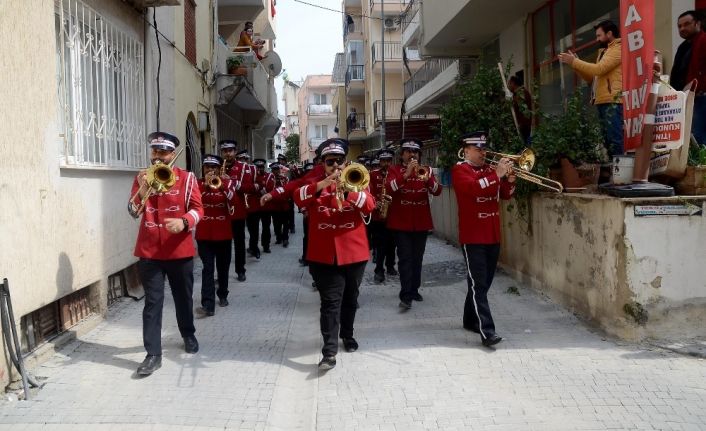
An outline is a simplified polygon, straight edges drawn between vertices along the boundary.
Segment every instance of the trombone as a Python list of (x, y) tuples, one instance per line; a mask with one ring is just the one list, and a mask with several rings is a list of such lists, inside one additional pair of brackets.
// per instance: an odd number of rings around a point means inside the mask
[[(128, 203), (128, 212), (134, 218), (138, 218), (144, 210), (147, 201), (153, 193), (160, 193), (168, 191), (176, 182), (176, 177), (172, 167), (183, 151), (185, 147), (182, 147), (175, 156), (169, 163), (165, 164), (158, 160), (154, 164), (147, 168), (146, 173), (147, 178), (145, 182), (130, 199)], [(139, 204), (135, 204), (134, 200), (142, 194), (143, 196)]]
[(360, 192), (364, 190), (368, 187), (370, 180), (370, 176), (369, 172), (365, 166), (356, 162), (349, 162), (342, 170), (336, 186), (336, 197), (339, 209), (339, 211), (342, 207), (342, 202), (344, 199), (344, 192)]
[[(502, 158), (507, 158), (513, 161), (518, 168), (513, 169), (515, 175), (519, 178), (559, 193), (563, 192), (563, 185), (559, 182), (537, 174), (530, 172), (533, 168), (535, 164), (536, 158), (534, 151), (529, 148), (525, 148), (520, 154), (516, 155), (502, 153), (490, 151), (486, 151), (487, 156), (485, 161), (491, 166), (496, 167)], [(460, 159), (465, 159), (463, 156), (463, 148), (458, 153)]]

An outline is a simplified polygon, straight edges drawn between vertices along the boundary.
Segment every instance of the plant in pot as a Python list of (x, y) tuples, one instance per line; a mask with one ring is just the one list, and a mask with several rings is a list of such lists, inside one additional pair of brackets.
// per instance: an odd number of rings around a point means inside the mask
[(233, 56), (228, 58), (226, 62), (228, 74), (242, 76), (247, 74), (247, 69), (243, 66), (246, 60), (241, 56)]
[(688, 155), (686, 174), (684, 178), (679, 181), (676, 185), (677, 192), (682, 195), (706, 195), (706, 146), (702, 146), (695, 142), (692, 137)]
[(537, 155), (537, 162), (538, 170), (560, 169), (560, 180), (567, 191), (581, 189), (590, 184), (597, 184), (600, 168), (598, 164), (606, 159), (601, 144), (603, 140), (599, 121), (594, 111), (583, 99), (581, 93), (577, 92), (568, 99), (564, 111), (558, 114), (540, 114), (540, 122), (532, 139), (533, 147)]

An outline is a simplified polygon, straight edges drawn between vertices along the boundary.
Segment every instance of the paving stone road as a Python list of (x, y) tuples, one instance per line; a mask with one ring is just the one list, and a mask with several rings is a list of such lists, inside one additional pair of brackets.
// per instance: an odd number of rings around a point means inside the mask
[[(479, 337), (460, 328), (466, 288), (461, 251), (430, 236), (423, 275), (423, 301), (404, 314), (397, 309), (397, 278), (375, 286), (369, 264), (361, 290), (360, 307), (356, 321), (356, 337), (361, 347), (357, 353), (340, 352), (336, 369), (325, 374), (319, 373), (318, 295), (312, 290), (309, 273), (297, 264), (302, 233), (295, 234), (288, 250), (274, 245), (272, 254), (248, 261), (248, 282), (231, 281), (230, 307), (216, 309), (216, 315), (196, 322), (201, 351), (194, 355), (184, 353), (176, 325), (170, 294), (166, 295), (163, 331), (164, 366), (148, 379), (134, 379), (134, 370), (144, 357), (141, 339), (141, 302), (126, 299), (111, 308), (107, 319), (91, 332), (74, 341), (33, 372), (48, 379), (30, 402), (0, 402), (0, 430), (259, 430), (654, 430), (706, 430), (706, 361), (647, 346), (621, 342), (602, 335), (566, 311), (500, 273), (489, 295), (499, 332), (506, 339), (494, 349), (481, 347)], [(201, 275), (197, 273), (194, 303), (198, 304)], [(513, 285), (520, 295), (507, 293)]]

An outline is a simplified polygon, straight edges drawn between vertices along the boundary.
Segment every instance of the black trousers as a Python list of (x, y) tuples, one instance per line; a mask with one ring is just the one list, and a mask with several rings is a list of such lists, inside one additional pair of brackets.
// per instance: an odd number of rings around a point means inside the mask
[(399, 295), (400, 300), (407, 302), (411, 302), (418, 291), (421, 284), (421, 277), (422, 265), (428, 233), (427, 231), (394, 231), (394, 236), (397, 248), (398, 262), (398, 269), (400, 276), (401, 289)]
[(182, 337), (190, 336), (195, 333), (192, 296), (193, 290), (193, 257), (171, 260), (158, 260), (141, 258), (138, 263), (138, 273), (145, 292), (145, 302), (142, 316), (143, 320), (143, 341), (145, 349), (148, 355), (162, 355), (161, 340), (161, 334), (165, 283), (165, 274), (168, 279), (175, 305), (178, 327)]
[(292, 200), (289, 201), (288, 218), (288, 227), (290, 232), (294, 234), (295, 228), (295, 217), (294, 204)]
[(282, 211), (273, 211), (272, 216), (275, 236), (277, 241), (289, 240), (289, 215), (287, 210)]
[(323, 356), (332, 356), (337, 354), (338, 348), (338, 338), (353, 338), (354, 323), (357, 307), (357, 300), (359, 293), (359, 287), (362, 280), (367, 261), (339, 266), (310, 262), (309, 267), (319, 293), (321, 302), (320, 313), (320, 328), (324, 343), (322, 350)]
[[(201, 304), (203, 308), (209, 311), (214, 311), (215, 307), (215, 295), (222, 299), (228, 298), (228, 274), (232, 256), (230, 240), (219, 241), (199, 240), (197, 242), (199, 256), (203, 265), (202, 273)], [(214, 262), (218, 277), (218, 287), (217, 292), (215, 287), (214, 272)]]
[(237, 274), (245, 273), (245, 262), (246, 258), (245, 253), (245, 233), (246, 219), (241, 220), (231, 220), (232, 234), (233, 234), (235, 269)]
[(395, 251), (396, 249), (394, 236), (390, 230), (386, 228), (386, 221), (371, 221), (368, 227), (371, 233), (372, 240), (371, 241), (372, 246), (375, 251), (376, 260), (375, 261), (375, 273), (383, 273), (385, 269), (393, 269), (395, 264)]
[[(259, 211), (248, 214), (246, 221), (249, 234), (249, 249), (254, 250), (258, 248), (258, 241), (261, 241), (263, 248), (269, 248), (271, 240), (271, 213), (267, 211)], [(260, 225), (262, 225), (261, 235), (260, 234)]]
[(308, 224), (309, 220), (307, 215), (306, 217), (306, 215), (302, 217), (303, 223), (303, 232), (302, 253), (302, 260), (305, 260), (306, 258), (308, 239), (308, 234), (309, 228)]
[(500, 244), (464, 244), (462, 248), (467, 267), (467, 275), (468, 291), (464, 306), (463, 325), (467, 328), (478, 329), (484, 339), (495, 334), (495, 328), (488, 301), (487, 295), (495, 274), (500, 250)]

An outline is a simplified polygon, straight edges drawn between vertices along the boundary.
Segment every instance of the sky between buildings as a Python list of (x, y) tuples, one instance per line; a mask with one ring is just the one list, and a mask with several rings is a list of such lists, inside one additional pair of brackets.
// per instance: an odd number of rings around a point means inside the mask
[[(343, 51), (342, 34), (342, 14), (317, 8), (290, 0), (279, 0), (276, 7), (277, 35), (275, 50), (281, 58), (286, 73), (291, 81), (300, 81), (307, 75), (320, 74), (331, 74), (333, 67), (335, 53)], [(306, 0), (307, 2), (338, 10), (341, 10), (341, 0)], [(284, 104), (282, 100), (282, 88), (283, 82), (281, 74), (275, 81), (275, 86), (278, 96), (278, 106), (280, 114), (284, 114)]]

